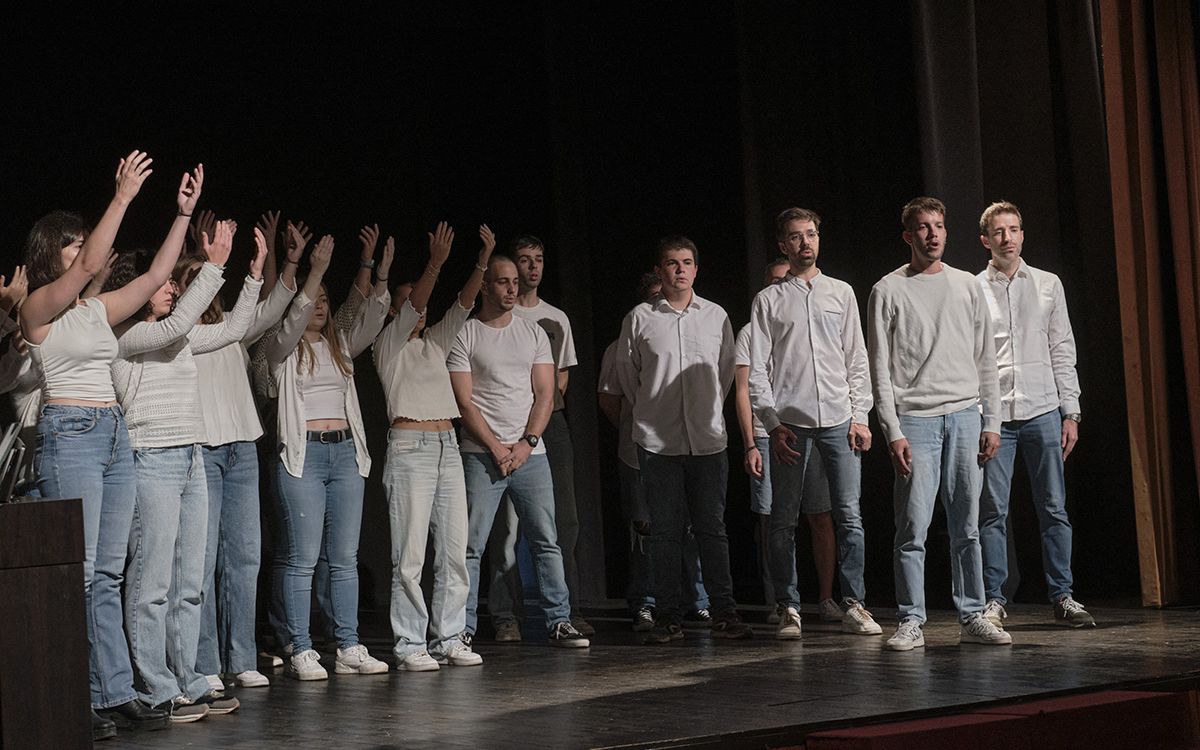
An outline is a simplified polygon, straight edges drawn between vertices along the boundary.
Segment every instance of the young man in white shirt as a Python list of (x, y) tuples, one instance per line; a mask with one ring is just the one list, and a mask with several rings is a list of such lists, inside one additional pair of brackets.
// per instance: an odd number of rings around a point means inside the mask
[(985, 466), (979, 525), (984, 566), (983, 573), (987, 602), (983, 613), (998, 627), (1006, 617), (1003, 589), (1008, 577), (1007, 520), (1015, 458), (1019, 448), (1028, 472), (1042, 540), (1044, 572), (1056, 622), (1073, 627), (1095, 627), (1095, 620), (1073, 597), (1071, 564), (1072, 530), (1066, 509), (1064, 462), (1076, 444), (1081, 416), (1075, 344), (1061, 281), (1055, 274), (1031, 267), (1021, 259), (1024, 235), (1020, 210), (1010, 202), (996, 202), (985, 209), (980, 220), (980, 240), (991, 256), (987, 268), (977, 276), (992, 318), (1001, 394), (1000, 446), (995, 459)]
[(518, 271), (510, 258), (490, 257), (484, 279), (481, 312), (459, 332), (446, 363), (465, 432), (461, 446), (468, 501), (467, 566), (470, 580), (466, 632), (473, 637), (477, 624), (480, 560), (503, 496), (509, 493), (532, 552), (551, 645), (586, 648), (590, 643), (570, 624), (570, 609), (561, 553), (556, 542), (552, 477), (541, 438), (553, 407), (555, 367), (548, 338), (538, 325), (512, 315), (518, 291)]
[[(575, 553), (579, 524), (575, 498), (573, 448), (563, 400), (568, 385), (569, 368), (578, 364), (570, 322), (565, 312), (539, 298), (538, 289), (544, 277), (545, 251), (543, 241), (532, 235), (521, 235), (510, 243), (508, 253), (517, 266), (519, 281), (517, 302), (513, 309), (513, 315), (538, 324), (549, 338), (556, 367), (556, 387), (554, 395), (554, 408), (542, 439), (545, 446), (554, 486), (555, 516), (558, 543), (561, 550), (572, 610), (571, 623), (585, 635), (595, 634), (593, 629), (580, 614), (577, 598), (579, 584)], [(489, 596), (489, 608), (496, 631), (496, 641), (519, 641), (520, 633), (513, 594), (520, 592), (516, 550), (518, 531), (510, 501), (506, 501), (502, 510), (498, 515), (490, 554), (493, 572)]]
[(882, 630), (864, 606), (865, 545), (860, 509), (861, 453), (870, 448), (872, 437), (866, 420), (872, 405), (868, 362), (856, 297), (850, 285), (822, 274), (818, 268), (820, 216), (810, 210), (791, 207), (777, 216), (776, 231), (779, 248), (790, 261), (790, 275), (781, 283), (767, 287), (757, 295), (752, 306), (749, 386), (752, 406), (769, 434), (772, 457), (772, 504), (768, 550), (780, 620), (776, 637), (795, 640), (801, 636), (800, 604), (795, 559), (795, 529), (800, 509), (809, 450), (816, 449), (830, 482), (833, 514), (838, 542), (838, 566), (843, 597), (843, 630), (860, 635), (879, 635)]
[(1012, 637), (985, 619), (982, 565), (977, 524), (983, 465), (993, 457), (999, 444), (999, 387), (990, 318), (976, 277), (942, 263), (947, 238), (944, 203), (934, 198), (922, 197), (911, 200), (902, 211), (903, 238), (910, 248), (910, 261), (874, 284), (868, 303), (870, 369), (874, 384), (876, 409), (896, 472), (894, 503), (896, 530), (893, 553), (899, 626), (886, 645), (901, 652), (926, 645), (921, 627), (926, 619), (924, 588), (925, 542), (936, 499), (940, 496), (946, 511), (951, 550), (952, 593), (960, 624), (960, 642), (1008, 645)]
[(714, 612), (712, 626), (714, 637), (749, 638), (753, 633), (739, 618), (733, 596), (724, 515), (728, 475), (727, 438), (722, 406), (734, 379), (734, 338), (728, 316), (721, 307), (694, 294), (692, 287), (698, 267), (696, 246), (687, 237), (673, 236), (659, 242), (656, 270), (662, 281), (661, 298), (636, 306), (624, 319), (617, 356), (622, 392), (633, 397), (633, 438), (638, 447), (641, 476), (651, 516), (650, 545), (658, 619), (646, 642), (665, 643), (682, 638), (680, 592), (681, 539), (689, 517), (699, 546), (704, 582)]

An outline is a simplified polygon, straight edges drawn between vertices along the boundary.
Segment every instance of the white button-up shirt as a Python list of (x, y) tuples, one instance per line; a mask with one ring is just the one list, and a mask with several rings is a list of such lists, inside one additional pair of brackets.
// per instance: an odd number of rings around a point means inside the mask
[(1020, 259), (1018, 269), (1011, 279), (989, 262), (987, 268), (977, 275), (992, 319), (1001, 394), (1001, 417), (1005, 421), (1030, 419), (1057, 408), (1064, 414), (1080, 413), (1080, 390), (1076, 367), (1076, 348), (1062, 284), (1057, 275), (1031, 267)]
[(753, 303), (751, 317), (751, 362), (749, 386), (752, 407), (768, 432), (782, 423), (804, 428), (833, 427), (849, 421), (865, 425), (873, 404), (868, 359), (856, 297), (850, 285), (819, 273), (809, 281), (792, 276), (759, 292)]
[(734, 335), (727, 315), (723, 307), (694, 295), (686, 309), (676, 311), (662, 298), (637, 305), (625, 318), (617, 348), (617, 368), (622, 390), (633, 402), (633, 440), (647, 451), (663, 455), (710, 455), (724, 451), (728, 443), (722, 406), (734, 378)]

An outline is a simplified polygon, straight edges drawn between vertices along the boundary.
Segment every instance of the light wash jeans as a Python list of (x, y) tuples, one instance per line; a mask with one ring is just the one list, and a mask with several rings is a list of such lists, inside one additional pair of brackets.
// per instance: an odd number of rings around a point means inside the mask
[(654, 592), (659, 616), (677, 620), (682, 617), (679, 569), (682, 563), (682, 544), (689, 517), (699, 550), (704, 586), (716, 615), (733, 612), (736, 606), (733, 596), (726, 530), (724, 520), (729, 457), (725, 451), (705, 456), (655, 454), (638, 447), (642, 483), (651, 517), (650, 552), (653, 564)]
[(241, 441), (202, 449), (208, 489), (208, 528), (204, 576), (202, 621), (196, 670), (202, 674), (239, 673), (256, 669), (255, 612), (258, 573), (261, 560), (258, 453), (254, 442)]
[[(577, 593), (579, 585), (575, 552), (579, 531), (579, 524), (574, 485), (574, 454), (568, 423), (562, 409), (553, 412), (542, 437), (552, 477), (555, 506), (556, 539), (563, 557), (563, 565), (573, 615), (579, 612)], [(515, 607), (515, 601), (522, 601), (522, 588), (516, 550), (520, 530), (511, 500), (507, 499), (498, 512), (488, 555), (492, 568), (488, 599), (489, 612), (495, 622), (517, 620), (523, 607)]]
[(43, 406), (38, 423), (35, 453), (39, 495), (48, 498), (82, 498), (84, 549), (84, 597), (86, 628), (89, 645), (89, 683), (92, 708), (109, 708), (137, 698), (133, 685), (133, 673), (124, 629), (121, 589), (134, 511), (136, 486), (133, 456), (121, 407), (88, 407), (50, 404)]
[(800, 609), (796, 557), (795, 531), (804, 498), (811, 452), (815, 451), (825, 470), (830, 492), (831, 509), (837, 540), (837, 560), (842, 596), (865, 603), (864, 567), (865, 563), (865, 544), (860, 508), (861, 468), (860, 454), (850, 449), (847, 437), (850, 425), (849, 421), (840, 425), (824, 428), (804, 428), (786, 425), (798, 437), (791, 447), (802, 455), (791, 465), (771, 460), (771, 511), (768, 546), (773, 588), (779, 604)]
[(894, 486), (895, 533), (893, 555), (899, 620), (914, 619), (923, 624), (927, 618), (924, 590), (925, 543), (936, 500), (940, 497), (946, 512), (951, 551), (952, 597), (961, 622), (981, 611), (985, 603), (978, 526), (978, 513), (983, 471), (978, 462), (982, 418), (977, 408), (973, 406), (958, 412), (936, 417), (900, 416), (900, 426), (912, 449), (912, 471), (908, 477), (897, 476)]
[(1041, 534), (1043, 567), (1051, 603), (1072, 594), (1073, 581), (1071, 568), (1072, 530), (1065, 506), (1066, 494), (1061, 442), (1062, 418), (1057, 409), (1028, 420), (1009, 421), (1002, 424), (1000, 448), (995, 458), (985, 465), (983, 488), (980, 504), (980, 540), (984, 563), (983, 574), (987, 598), (1007, 602), (1002, 590), (1008, 577), (1008, 554), (1007, 521), (1016, 452), (1020, 450), (1028, 473)]
[(210, 690), (205, 677), (196, 670), (208, 521), (207, 488), (201, 445), (134, 450), (137, 485), (135, 514), (129, 541), (129, 558), (126, 569), (125, 616), (137, 678), (135, 684), (140, 698), (152, 707), (182, 695), (194, 701)]
[(357, 554), (361, 530), (364, 480), (359, 474), (354, 440), (344, 440), (338, 443), (307, 442), (302, 478), (292, 477), (280, 462), (277, 466), (277, 479), (284, 526), (284, 539), (287, 564), (283, 579), (284, 608), (294, 654), (311, 649), (310, 622), (313, 574), (324, 546), (329, 568), (330, 596), (334, 633), (338, 647), (344, 649), (358, 644), (358, 587)]
[(466, 632), (473, 634), (476, 630), (481, 557), (488, 540), (499, 507), (506, 492), (512, 500), (522, 528), (530, 545), (539, 589), (540, 602), (548, 629), (570, 617), (569, 597), (562, 562), (562, 554), (557, 545), (554, 515), (553, 484), (548, 461), (544, 454), (532, 455), (522, 467), (505, 478), (500, 475), (489, 453), (464, 452), (462, 456), (466, 485), (469, 518), (466, 557), (470, 586), (466, 615)]
[[(382, 478), (388, 501), (392, 550), (392, 576), (390, 618), (395, 641), (393, 650), (398, 658), (424, 650), (436, 655), (449, 652), (466, 626), (466, 608), (470, 585), (466, 562), (468, 515), (463, 463), (454, 431), (430, 432), (390, 428), (387, 453)], [(431, 604), (427, 610), (421, 583), (428, 539), (432, 534), (434, 549), (434, 577)]]

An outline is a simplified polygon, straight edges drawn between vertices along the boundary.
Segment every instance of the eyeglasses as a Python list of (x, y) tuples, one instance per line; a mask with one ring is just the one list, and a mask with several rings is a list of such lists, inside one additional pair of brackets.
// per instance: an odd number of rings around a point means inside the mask
[(787, 239), (794, 242), (802, 239), (806, 239), (810, 241), (815, 241), (819, 236), (819, 231), (815, 230), (809, 230), (805, 232), (798, 232), (787, 235)]

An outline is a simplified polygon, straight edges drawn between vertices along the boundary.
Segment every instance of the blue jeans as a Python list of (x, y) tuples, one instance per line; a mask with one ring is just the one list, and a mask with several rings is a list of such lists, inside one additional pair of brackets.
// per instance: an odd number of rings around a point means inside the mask
[[(393, 649), (398, 658), (426, 649), (435, 655), (445, 653), (454, 646), (466, 624), (466, 608), (470, 585), (466, 562), (466, 545), (468, 526), (467, 500), (463, 464), (454, 430), (436, 433), (392, 428), (388, 434), (388, 449), (382, 478), (388, 501), (392, 549), (392, 575), (390, 617), (395, 642)], [(432, 535), (435, 548), (432, 605), (427, 609), (421, 583), (428, 539)]]
[(771, 461), (771, 512), (768, 546), (773, 587), (779, 604), (800, 609), (796, 560), (795, 530), (805, 495), (805, 482), (812, 451), (815, 450), (825, 470), (830, 491), (831, 509), (837, 540), (837, 558), (842, 596), (861, 602), (865, 601), (864, 569), (865, 563), (865, 542), (860, 510), (861, 455), (850, 449), (847, 437), (850, 425), (848, 421), (840, 425), (824, 428), (803, 428), (787, 425), (798, 437), (791, 447), (801, 453), (795, 464)]
[(729, 458), (725, 451), (707, 456), (678, 455), (674, 456), (656, 454), (638, 447), (642, 483), (651, 517), (650, 552), (653, 565), (655, 599), (659, 615), (671, 619), (681, 618), (681, 591), (679, 571), (682, 564), (682, 542), (689, 518), (697, 542), (702, 569), (704, 587), (717, 614), (735, 611), (724, 517)]
[(202, 674), (239, 673), (256, 669), (256, 652), (254, 612), (257, 595), (257, 579), (261, 558), (258, 455), (255, 443), (242, 441), (203, 449), (209, 501), (207, 545), (205, 556), (202, 621), (196, 669)]
[(84, 596), (86, 628), (89, 645), (89, 679), (91, 703), (94, 708), (109, 708), (136, 699), (128, 644), (123, 627), (121, 590), (134, 510), (136, 486), (133, 457), (121, 407), (87, 407), (50, 404), (43, 406), (38, 424), (35, 456), (40, 496), (48, 498), (82, 498), (84, 542)]
[(961, 622), (981, 611), (984, 605), (981, 552), (979, 543), (978, 514), (983, 471), (978, 462), (982, 418), (977, 408), (973, 406), (961, 411), (937, 417), (900, 417), (901, 430), (912, 448), (912, 471), (908, 477), (897, 476), (894, 487), (895, 536), (893, 554), (898, 612), (901, 621), (911, 618), (923, 623), (927, 618), (924, 591), (925, 542), (936, 499), (940, 497), (946, 512), (951, 549), (952, 596)]
[(553, 483), (547, 458), (544, 454), (532, 455), (522, 467), (505, 478), (500, 475), (490, 454), (467, 452), (462, 454), (466, 486), (469, 518), (466, 557), (470, 586), (466, 615), (466, 632), (473, 634), (476, 630), (481, 556), (487, 543), (501, 501), (506, 491), (511, 499), (534, 557), (540, 600), (548, 629), (570, 617), (569, 598), (560, 550), (557, 545), (554, 514)]
[(136, 505), (126, 570), (125, 615), (133, 661), (137, 669), (136, 687), (140, 698), (150, 705), (158, 705), (181, 695), (195, 701), (210, 689), (203, 675), (196, 670), (208, 521), (207, 485), (200, 445), (141, 449), (134, 451), (137, 482)]
[(980, 540), (984, 562), (983, 575), (987, 598), (1006, 602), (1002, 589), (1008, 577), (1008, 559), (1007, 520), (1016, 452), (1020, 449), (1030, 480), (1034, 505), (1041, 533), (1043, 566), (1051, 603), (1072, 594), (1073, 579), (1071, 570), (1072, 530), (1065, 507), (1066, 494), (1061, 442), (1062, 418), (1057, 409), (1031, 419), (1006, 422), (1002, 424), (1000, 447), (996, 457), (985, 465), (983, 488), (980, 504)]
[(329, 561), (330, 603), (335, 638), (342, 649), (358, 644), (358, 586), (357, 555), (361, 528), (364, 481), (358, 472), (354, 440), (345, 440), (338, 443), (307, 442), (302, 476), (298, 478), (289, 474), (281, 461), (277, 466), (277, 478), (282, 515), (286, 566), (283, 577), (284, 609), (293, 653), (299, 653), (312, 648), (310, 621), (313, 578), (323, 547)]

